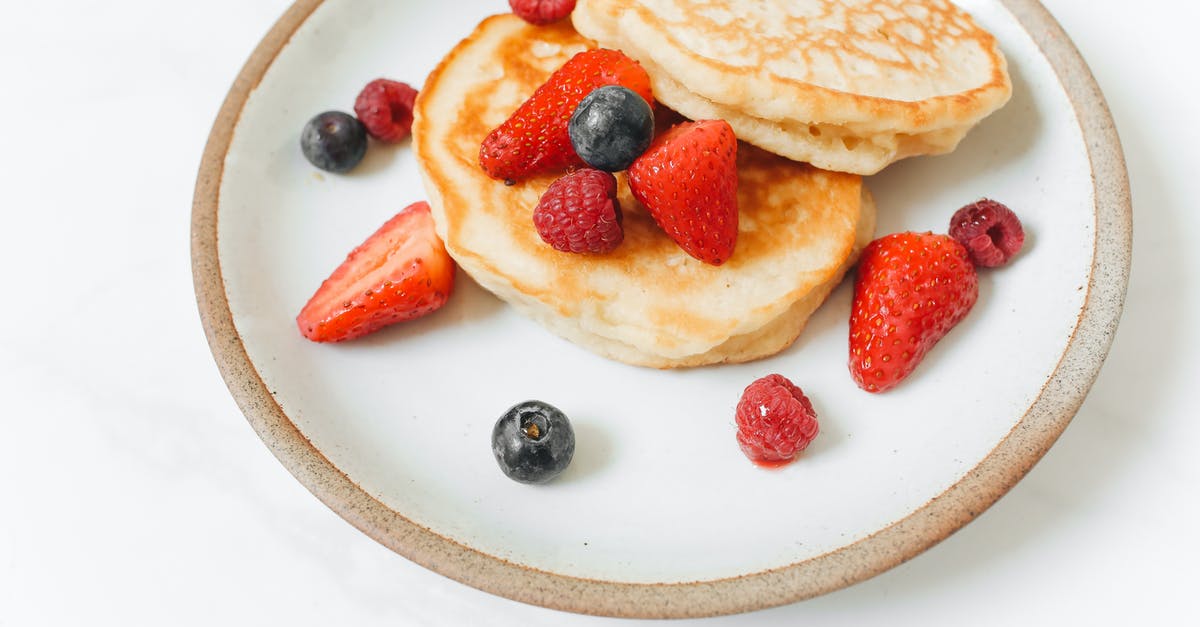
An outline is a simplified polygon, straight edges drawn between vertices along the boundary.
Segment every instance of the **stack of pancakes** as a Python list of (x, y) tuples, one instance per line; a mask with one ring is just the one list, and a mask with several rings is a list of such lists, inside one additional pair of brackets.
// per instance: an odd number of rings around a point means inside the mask
[[(534, 27), (509, 14), (488, 18), (447, 55), (423, 87), (415, 110), (414, 145), (438, 230), (450, 254), (474, 280), (555, 333), (604, 356), (632, 364), (663, 368), (746, 361), (774, 354), (792, 343), (874, 234), (874, 205), (855, 168), (820, 169), (774, 146), (787, 144), (793, 124), (766, 123), (775, 98), (792, 99), (788, 104), (814, 111), (832, 111), (835, 89), (809, 86), (819, 97), (803, 105), (782, 86), (770, 95), (754, 91), (769, 82), (765, 73), (745, 73), (723, 89), (692, 91), (692, 77), (674, 73), (673, 58), (725, 50), (725, 60), (749, 63), (744, 44), (755, 31), (736, 32), (737, 15), (757, 16), (743, 28), (762, 28), (763, 8), (854, 4), (776, 0), (713, 3), (676, 0), (580, 0), (573, 20), (586, 37), (568, 23)], [(642, 62), (651, 76), (657, 100), (693, 119), (726, 118), (746, 143), (739, 144), (739, 236), (732, 259), (715, 267), (690, 257), (662, 232), (630, 193), (623, 173), (618, 176), (626, 239), (614, 252), (604, 255), (579, 255), (555, 251), (540, 239), (530, 219), (542, 193), (561, 173), (550, 173), (507, 185), (489, 178), (477, 163), (481, 141), (572, 56), (595, 45), (619, 49)], [(985, 101), (985, 94), (934, 97), (911, 104), (842, 92), (853, 108), (847, 115), (803, 123), (803, 136), (814, 137), (809, 128), (874, 146), (894, 141), (900, 146), (890, 157), (942, 140), (982, 117), (948, 105)], [(699, 49), (675, 27), (710, 22), (727, 26), (708, 35), (717, 41)], [(720, 99), (726, 94), (741, 93), (738, 102), (759, 103), (759, 108), (736, 108)], [(930, 135), (884, 130), (899, 120)], [(777, 129), (768, 141), (746, 131), (746, 126)], [(843, 161), (852, 141), (838, 139), (841, 150), (825, 151)], [(625, 32), (632, 20), (658, 34)], [(655, 107), (661, 123), (674, 115), (669, 109)], [(812, 67), (813, 77), (831, 74), (829, 67)], [(842, 118), (858, 115), (857, 124)]]
[(994, 37), (976, 24), (969, 15), (946, 0), (579, 0), (572, 18), (579, 32), (606, 47), (619, 49), (640, 62), (650, 74), (656, 99), (692, 119), (719, 118), (729, 122), (740, 139), (781, 155), (826, 169), (869, 175), (906, 156), (949, 153), (976, 123), (1006, 103), (1012, 91), (1005, 60)]

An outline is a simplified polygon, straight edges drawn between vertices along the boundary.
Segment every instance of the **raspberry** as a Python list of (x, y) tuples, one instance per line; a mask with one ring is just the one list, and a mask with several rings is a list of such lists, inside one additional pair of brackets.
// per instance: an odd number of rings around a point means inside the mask
[(980, 201), (964, 206), (955, 213), (950, 222), (949, 235), (967, 248), (974, 264), (981, 267), (997, 267), (1007, 263), (1021, 250), (1024, 240), (1024, 234), (1022, 226), (1016, 215), (1005, 205), (989, 199), (981, 199)]
[(371, 136), (386, 143), (396, 143), (410, 136), (413, 120), (413, 106), (418, 93), (416, 89), (405, 83), (384, 79), (376, 79), (368, 84), (357, 97), (354, 107), (355, 114), (364, 125)]
[(576, 0), (509, 0), (510, 6), (515, 14), (531, 24), (540, 25), (548, 24), (562, 19), (570, 15), (576, 4)]
[(816, 414), (809, 400), (798, 387), (786, 378), (778, 374), (771, 374), (754, 381), (744, 391), (736, 409), (737, 439), (742, 450), (750, 460), (761, 466), (768, 467), (780, 466), (791, 461), (815, 439), (819, 430)]
[(623, 241), (622, 213), (616, 197), (617, 189), (616, 179), (612, 174), (594, 169), (582, 169), (566, 175), (552, 183), (542, 196), (533, 214), (533, 222), (543, 240), (559, 251), (579, 253), (608, 253)]

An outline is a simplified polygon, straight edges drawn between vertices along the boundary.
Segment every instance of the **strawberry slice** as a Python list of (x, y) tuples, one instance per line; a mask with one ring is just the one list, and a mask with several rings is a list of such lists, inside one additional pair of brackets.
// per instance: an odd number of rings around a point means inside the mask
[(540, 173), (584, 164), (572, 148), (568, 128), (570, 118), (581, 101), (594, 89), (608, 85), (622, 85), (636, 92), (649, 103), (653, 103), (649, 76), (639, 64), (619, 51), (605, 49), (593, 49), (578, 53), (558, 70), (502, 124), (488, 135), (481, 145), (480, 164), (490, 177), (500, 180), (516, 180)]
[(932, 347), (969, 313), (978, 298), (978, 278), (966, 248), (949, 236), (937, 234), (905, 232), (884, 236), (869, 244), (860, 257), (849, 328), (850, 371), (857, 384), (867, 392), (882, 392), (894, 387), (912, 372)]
[(424, 316), (440, 308), (447, 300), (453, 288), (455, 265), (436, 233), (428, 203), (418, 202), (401, 211), (349, 254), (345, 260), (320, 287), (296, 317), (301, 335), (314, 342), (338, 342), (363, 336), (391, 324)]
[(738, 232), (737, 175), (736, 161), (737, 141), (731, 126), (722, 119), (680, 123), (659, 136), (628, 170), (631, 192), (646, 208), (657, 224), (690, 255), (708, 264), (721, 265), (733, 255)]

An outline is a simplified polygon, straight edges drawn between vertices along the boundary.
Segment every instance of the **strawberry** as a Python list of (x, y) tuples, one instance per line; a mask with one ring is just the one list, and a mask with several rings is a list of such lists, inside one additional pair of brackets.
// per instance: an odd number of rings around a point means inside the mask
[(455, 265), (434, 230), (434, 223), (427, 202), (418, 202), (401, 211), (349, 254), (345, 260), (320, 287), (297, 316), (297, 324), (303, 336), (315, 342), (335, 342), (357, 338), (394, 323), (423, 316), (440, 308), (446, 301), (453, 288)]
[(570, 119), (577, 106), (593, 89), (608, 85), (622, 85), (639, 94), (648, 102), (653, 102), (649, 78), (644, 69), (635, 61), (618, 51), (605, 49), (592, 49), (575, 55), (555, 73), (503, 123), (484, 139), (480, 152), (480, 165), (490, 177), (501, 180), (515, 180), (539, 173), (582, 165), (571, 144), (568, 129)]
[(706, 263), (719, 266), (731, 257), (735, 246), (738, 230), (737, 186), (738, 182), (736, 164), (737, 142), (732, 128), (723, 119), (680, 123), (659, 136), (628, 170), (631, 190), (661, 228), (690, 255)]
[(969, 313), (978, 297), (978, 278), (966, 248), (949, 236), (929, 233), (902, 232), (885, 236), (869, 244), (860, 258), (850, 321), (850, 371), (857, 384), (867, 392), (883, 392), (895, 386), (912, 372), (932, 347)]

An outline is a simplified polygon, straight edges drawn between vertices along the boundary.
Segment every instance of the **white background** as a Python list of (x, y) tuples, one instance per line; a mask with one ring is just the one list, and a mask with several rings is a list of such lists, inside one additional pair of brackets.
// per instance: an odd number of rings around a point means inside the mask
[[(259, 39), (288, 5), (288, 0), (212, 0), (196, 3), (74, 0), (0, 4), (0, 625), (207, 625), (212, 624), (599, 625), (635, 622), (568, 615), (489, 596), (414, 566), (353, 529), (304, 490), (260, 443), (230, 398), (207, 350), (192, 294), (188, 231), (192, 188), (204, 142), (228, 86)], [(1193, 401), (1200, 341), (1194, 320), (1200, 317), (1197, 201), (1200, 85), (1193, 70), (1200, 48), (1193, 32), (1200, 10), (1180, 1), (1045, 0), (1089, 61), (1111, 105), (1127, 153), (1135, 203), (1134, 265), (1125, 314), (1110, 356), (1089, 398), (1059, 442), (1019, 485), (978, 520), (913, 561), (857, 586), (796, 605), (744, 615), (691, 622), (704, 625), (1021, 624), (1196, 624), (1200, 533), (1200, 420)]]

